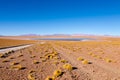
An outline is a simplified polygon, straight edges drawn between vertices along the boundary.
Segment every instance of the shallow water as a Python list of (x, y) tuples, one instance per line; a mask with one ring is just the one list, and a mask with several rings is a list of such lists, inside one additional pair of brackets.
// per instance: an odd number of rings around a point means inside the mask
[(85, 41), (89, 40), (93, 40), (95, 39), (87, 38), (36, 38), (32, 40), (51, 40), (64, 41)]

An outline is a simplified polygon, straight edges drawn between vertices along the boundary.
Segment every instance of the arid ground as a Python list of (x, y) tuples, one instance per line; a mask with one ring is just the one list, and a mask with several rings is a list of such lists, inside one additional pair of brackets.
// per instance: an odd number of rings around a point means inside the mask
[(16, 41), (12, 41), (13, 44), (11, 46), (10, 42), (8, 45), (2, 42), (0, 42), (1, 48), (3, 47), (7, 47), (20, 45), (27, 44), (33, 44), (33, 46), (15, 51), (11, 51), (7, 53), (4, 53), (0, 54), (0, 80), (120, 80), (120, 39), (118, 38), (106, 38), (104, 37), (99, 40), (83, 41), (32, 41), (28, 42), (28, 41), (20, 43), (15, 40)]

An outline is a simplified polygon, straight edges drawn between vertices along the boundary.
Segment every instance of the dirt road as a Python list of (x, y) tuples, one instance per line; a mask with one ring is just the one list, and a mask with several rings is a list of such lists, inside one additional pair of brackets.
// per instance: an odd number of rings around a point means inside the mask
[(13, 50), (14, 51), (28, 47), (32, 46), (31, 43), (30, 45), (26, 45), (14, 47), (2, 49), (0, 49), (0, 53), (5, 53)]

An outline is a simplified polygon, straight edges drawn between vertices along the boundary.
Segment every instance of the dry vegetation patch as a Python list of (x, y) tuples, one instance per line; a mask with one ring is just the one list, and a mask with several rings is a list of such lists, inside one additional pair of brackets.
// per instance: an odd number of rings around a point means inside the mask
[(36, 41), (28, 40), (20, 40), (8, 39), (0, 39), (0, 48), (4, 48), (8, 47), (21, 45), (30, 44), (36, 43)]

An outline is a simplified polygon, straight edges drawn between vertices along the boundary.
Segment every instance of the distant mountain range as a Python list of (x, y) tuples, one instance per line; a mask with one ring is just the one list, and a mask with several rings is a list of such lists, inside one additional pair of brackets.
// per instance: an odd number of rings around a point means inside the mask
[(22, 35), (18, 35), (21, 36), (72, 36), (68, 34), (54, 34), (48, 35), (44, 35), (32, 34), (26, 34)]
[(51, 35), (42, 35), (45, 36), (72, 36), (69, 34), (53, 34)]
[[(44, 35), (34, 34), (24, 34), (22, 35), (17, 35), (20, 36), (104, 36), (108, 37), (106, 36), (111, 37), (119, 37), (116, 35), (117, 36), (113, 35), (115, 36), (111, 35), (99, 35), (87, 34), (53, 34), (49, 35), (48, 33), (48, 35)], [(0, 37), (4, 37), (4, 35), (0, 35)]]
[(4, 36), (2, 35), (0, 35), (0, 36)]
[(17, 35), (20, 36), (39, 36), (41, 35), (33, 34), (26, 34), (22, 35)]

